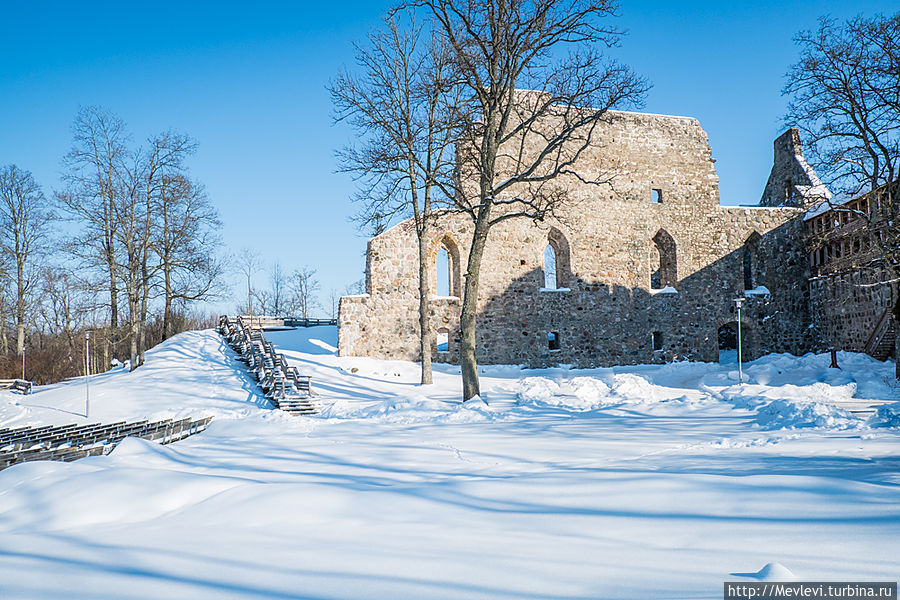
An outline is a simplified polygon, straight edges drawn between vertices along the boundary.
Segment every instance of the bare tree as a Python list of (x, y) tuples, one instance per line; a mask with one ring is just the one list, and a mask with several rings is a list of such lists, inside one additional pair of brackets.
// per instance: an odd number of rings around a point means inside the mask
[(340, 299), (340, 294), (332, 287), (329, 292), (328, 298), (329, 306), (329, 319), (337, 319)]
[(224, 295), (223, 278), (227, 262), (216, 254), (216, 249), (221, 246), (219, 232), (221, 225), (217, 212), (210, 202), (202, 185), (190, 180), (183, 174), (180, 165), (174, 165), (164, 172), (154, 193), (154, 205), (158, 214), (154, 221), (152, 247), (158, 257), (164, 298), (162, 339), (166, 339), (174, 333), (173, 312), (176, 306), (218, 297)]
[(49, 210), (43, 193), (30, 172), (22, 170), (13, 165), (0, 168), (0, 250), (14, 274), (15, 294), (16, 350), (19, 355), (24, 354), (25, 344), (26, 314), (34, 288), (39, 279), (39, 259), (46, 253), (49, 236), (49, 227), (55, 215)]
[[(648, 85), (627, 68), (602, 58), (601, 49), (616, 44), (621, 33), (603, 23), (618, 8), (613, 0), (421, 0), (415, 3), (431, 15), (448, 44), (461, 85), (465, 86), (475, 110), (460, 111), (465, 137), (456, 151), (461, 184), (454, 194), (459, 208), (471, 217), (474, 227), (467, 265), (461, 319), (460, 361), (462, 369), (464, 402), (480, 394), (475, 352), (476, 318), (481, 262), (489, 231), (497, 223), (516, 218), (543, 220), (561, 204), (572, 200), (565, 187), (554, 182), (561, 176), (597, 184), (609, 182), (602, 165), (593, 165), (591, 173), (575, 171), (578, 159), (593, 141), (596, 125), (605, 119), (608, 109), (638, 105)], [(517, 92), (517, 88), (533, 90), (527, 93)]]
[[(804, 134), (809, 158), (836, 195), (824, 200), (842, 222), (850, 220), (861, 224), (853, 229), (859, 245), (865, 252), (847, 252), (834, 264), (872, 273), (887, 271), (892, 292), (895, 327), (900, 329), (900, 229), (895, 225), (900, 213), (900, 68), (900, 12), (892, 16), (858, 17), (842, 22), (826, 17), (820, 18), (817, 29), (800, 33), (794, 38), (801, 51), (800, 60), (789, 69), (784, 94), (791, 96), (785, 121), (798, 126)], [(833, 242), (831, 238), (842, 233), (829, 226), (814, 241), (814, 251)], [(863, 194), (862, 202), (846, 202)], [(896, 375), (900, 378), (900, 363), (898, 359)]]
[(80, 340), (76, 338), (76, 332), (86, 326), (88, 317), (90, 313), (90, 302), (84, 290), (79, 289), (77, 283), (70, 275), (67, 269), (56, 267), (45, 267), (42, 276), (40, 315), (45, 328), (55, 335), (64, 337), (68, 351), (73, 356), (80, 351)]
[(280, 263), (274, 262), (270, 273), (271, 293), (272, 310), (275, 315), (283, 315), (286, 309), (287, 297), (288, 276), (284, 271)]
[(272, 295), (270, 289), (258, 289), (253, 291), (253, 296), (258, 313), (260, 316), (272, 314)]
[(366, 46), (356, 45), (357, 76), (343, 71), (329, 88), (336, 108), (336, 120), (348, 120), (360, 134), (360, 144), (345, 148), (340, 154), (342, 170), (358, 176), (363, 188), (357, 198), (365, 205), (359, 217), (363, 224), (372, 227), (377, 235), (392, 218), (412, 216), (418, 240), (419, 277), (419, 330), (422, 384), (432, 384), (431, 353), (432, 339), (430, 306), (429, 249), (430, 224), (436, 214), (452, 206), (454, 157), (453, 147), (460, 122), (454, 113), (460, 109), (459, 91), (448, 46), (443, 38), (416, 21), (413, 9), (391, 12), (384, 20), (382, 29), (371, 32)]
[(236, 259), (238, 268), (241, 274), (246, 278), (247, 286), (247, 305), (248, 313), (252, 318), (253, 314), (253, 294), (252, 279), (254, 274), (261, 268), (262, 264), (261, 260), (257, 251), (245, 247), (240, 250)]
[(343, 295), (357, 295), (364, 294), (366, 290), (365, 277), (363, 277), (345, 286), (344, 290)]
[(293, 300), (299, 311), (302, 318), (308, 318), (311, 311), (319, 306), (318, 300), (316, 294), (320, 289), (320, 285), (315, 276), (317, 271), (308, 267), (297, 268), (291, 276), (290, 287), (293, 296)]
[(114, 219), (114, 238), (121, 252), (117, 254), (116, 267), (117, 275), (123, 284), (128, 312), (127, 338), (129, 343), (130, 369), (134, 370), (140, 365), (139, 344), (143, 322), (141, 312), (141, 302), (144, 286), (142, 262), (146, 255), (149, 242), (149, 229), (148, 222), (151, 218), (151, 212), (143, 201), (142, 187), (144, 176), (142, 171), (143, 157), (137, 151), (124, 166), (120, 178), (120, 190), (113, 205)]
[(67, 212), (86, 225), (83, 234), (71, 246), (77, 255), (90, 266), (102, 266), (106, 271), (110, 326), (114, 329), (118, 327), (118, 292), (116, 242), (116, 205), (121, 195), (124, 162), (128, 156), (127, 144), (128, 138), (124, 122), (117, 116), (99, 107), (86, 107), (78, 112), (72, 127), (74, 142), (72, 148), (63, 160), (65, 189), (57, 195)]

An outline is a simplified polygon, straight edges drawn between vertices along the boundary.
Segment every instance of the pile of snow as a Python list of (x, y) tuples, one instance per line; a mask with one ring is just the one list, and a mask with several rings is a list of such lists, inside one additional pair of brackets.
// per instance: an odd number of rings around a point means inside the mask
[(488, 421), (497, 418), (497, 414), (485, 403), (477, 397), (465, 403), (458, 400), (449, 401), (420, 397), (397, 396), (375, 403), (362, 403), (345, 400), (339, 400), (326, 405), (321, 412), (321, 416), (328, 419), (366, 419), (395, 424), (439, 423), (470, 423)]
[(900, 402), (883, 405), (877, 408), (876, 412), (869, 421), (870, 427), (900, 428)]
[(757, 415), (754, 421), (763, 429), (774, 429), (824, 428), (837, 430), (864, 427), (865, 420), (835, 406), (819, 402), (799, 402), (788, 400), (774, 400), (757, 408)]
[(633, 373), (610, 373), (607, 377), (609, 384), (599, 376), (579, 376), (555, 379), (544, 376), (529, 376), (519, 381), (516, 391), (518, 404), (540, 407), (555, 407), (575, 411), (586, 411), (595, 410), (602, 407), (627, 404), (649, 404), (674, 400), (682, 400), (684, 396), (681, 390), (653, 384), (644, 377)]

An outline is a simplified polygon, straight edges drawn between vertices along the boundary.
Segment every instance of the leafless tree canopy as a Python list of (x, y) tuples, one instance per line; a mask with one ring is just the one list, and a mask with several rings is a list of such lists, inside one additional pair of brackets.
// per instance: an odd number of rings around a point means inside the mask
[(303, 267), (294, 271), (291, 276), (288, 284), (290, 292), (290, 298), (292, 306), (299, 316), (303, 318), (308, 318), (312, 310), (319, 307), (317, 296), (320, 289), (320, 284), (316, 276), (316, 270), (308, 267)]
[(597, 127), (610, 108), (627, 108), (639, 104), (648, 85), (628, 68), (604, 58), (603, 50), (616, 44), (622, 34), (607, 22), (616, 12), (616, 4), (608, 0), (421, 0), (410, 3), (427, 13), (448, 45), (450, 57), (466, 102), (458, 106), (456, 117), (462, 131), (457, 153), (460, 180), (453, 194), (458, 208), (469, 214), (475, 226), (469, 254), (461, 319), (460, 358), (463, 377), (463, 400), (479, 395), (475, 345), (476, 312), (481, 261), (488, 233), (495, 224), (512, 218), (544, 219), (563, 203), (571, 200), (558, 178), (568, 177), (595, 184), (608, 181), (602, 164), (589, 173), (577, 161), (594, 139)]
[[(56, 216), (49, 210), (43, 193), (30, 172), (24, 171), (13, 165), (0, 168), (0, 282), (2, 286), (0, 294), (5, 295), (7, 290), (12, 291), (12, 298), (1, 299), (2, 306), (12, 306), (16, 325), (16, 353), (22, 356), (25, 346), (26, 315), (35, 303), (41, 268), (49, 249), (50, 225)], [(4, 310), (0, 310), (0, 320), (5, 319)]]
[(431, 20), (418, 20), (413, 8), (391, 12), (384, 20), (382, 27), (370, 34), (367, 43), (355, 46), (356, 72), (341, 72), (330, 87), (338, 121), (347, 121), (358, 131), (360, 141), (338, 152), (343, 171), (355, 174), (361, 189), (356, 199), (363, 205), (357, 220), (378, 235), (395, 218), (412, 216), (416, 228), (420, 277), (419, 294), (419, 333), (422, 364), (421, 384), (432, 384), (431, 359), (430, 292), (427, 285), (429, 228), (436, 216), (453, 208), (456, 188), (455, 150), (463, 122), (459, 118), (464, 104), (461, 99), (462, 87), (446, 40)]
[[(107, 358), (120, 352), (121, 343), (127, 346), (132, 368), (141, 365), (148, 342), (147, 331), (159, 300), (162, 304), (160, 334), (163, 340), (174, 332), (175, 312), (187, 310), (189, 302), (214, 297), (222, 292), (221, 279), (223, 264), (215, 253), (218, 243), (219, 220), (201, 185), (190, 178), (185, 162), (198, 146), (187, 136), (170, 131), (148, 139), (145, 146), (134, 147), (122, 119), (100, 107), (80, 109), (73, 124), (73, 147), (64, 159), (64, 188), (56, 194), (62, 211), (78, 231), (67, 243), (72, 259), (61, 258), (55, 271), (48, 271), (50, 291), (64, 283), (109, 299), (106, 303), (94, 303), (94, 315), (98, 309), (108, 315), (108, 325), (98, 337)], [(51, 312), (55, 320), (73, 304), (66, 299), (55, 298)], [(61, 269), (77, 266), (70, 276), (60, 277)], [(120, 308), (123, 302), (127, 310), (123, 320)]]
[(900, 12), (892, 16), (857, 17), (841, 23), (828, 17), (820, 18), (817, 29), (800, 33), (794, 38), (801, 51), (800, 60), (789, 69), (784, 92), (790, 99), (785, 121), (798, 126), (804, 134), (810, 160), (836, 194), (835, 198), (823, 200), (834, 215), (815, 230), (811, 246), (815, 256), (829, 256), (828, 263), (819, 267), (821, 273), (854, 272), (865, 281), (892, 286), (894, 327), (900, 327), (900, 229), (895, 225), (900, 212), (900, 183), (897, 178), (900, 167)]
[(812, 160), (834, 190), (850, 198), (897, 180), (900, 151), (900, 13), (890, 17), (858, 17), (842, 23), (827, 17), (820, 18), (817, 30), (800, 32), (794, 39), (801, 50), (800, 60), (789, 69), (784, 93), (791, 96), (785, 121), (801, 128)]

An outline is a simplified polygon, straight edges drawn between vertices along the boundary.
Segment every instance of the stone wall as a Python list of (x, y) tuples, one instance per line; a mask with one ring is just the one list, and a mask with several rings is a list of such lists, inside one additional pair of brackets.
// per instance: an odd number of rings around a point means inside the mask
[(790, 206), (802, 208), (809, 208), (814, 204), (831, 198), (831, 194), (819, 179), (804, 157), (798, 128), (790, 128), (774, 141), (774, 150), (773, 165), (760, 202), (760, 206)]
[[(682, 360), (717, 360), (719, 327), (735, 319), (733, 299), (744, 296), (745, 242), (756, 237), (748, 262), (756, 292), (746, 296), (744, 316), (745, 351), (751, 357), (771, 351), (803, 352), (810, 344), (806, 255), (802, 242), (801, 210), (794, 208), (736, 208), (719, 206), (718, 181), (706, 134), (695, 119), (630, 113), (611, 113), (596, 144), (581, 159), (591, 168), (614, 165), (615, 177), (608, 186), (587, 185), (573, 178), (564, 181), (572, 198), (554, 218), (538, 223), (512, 219), (495, 226), (489, 234), (482, 265), (478, 323), (477, 354), (481, 362), (531, 365), (568, 364), (590, 366)], [(405, 221), (369, 241), (367, 268), (367, 295), (341, 298), (339, 344), (341, 354), (417, 361), (417, 246), (413, 225)], [(435, 226), (429, 237), (430, 265), (442, 245), (455, 247), (454, 271), (464, 272), (472, 225), (463, 215), (448, 215)], [(439, 360), (454, 360), (458, 336), (460, 301), (458, 297), (432, 298), (432, 326), (451, 331), (450, 353), (435, 356)], [(659, 267), (660, 255), (673, 250), (675, 286), (660, 290), (651, 288), (652, 274)], [(545, 289), (544, 252), (550, 242), (558, 249), (559, 289)], [(558, 335), (559, 349), (550, 349), (549, 333)], [(429, 284), (436, 290), (434, 269)], [(658, 246), (653, 239), (670, 241)]]
[(892, 292), (889, 284), (883, 283), (890, 279), (886, 272), (879, 270), (864, 271), (858, 270), (851, 270), (846, 272), (830, 274), (812, 278), (810, 282), (811, 308), (817, 335), (821, 342), (821, 347), (833, 347), (841, 350), (863, 352), (866, 344), (886, 309), (892, 305)]
[(877, 210), (867, 194), (835, 205), (825, 204), (808, 213), (806, 218), (809, 261), (811, 267), (810, 290), (812, 311), (815, 329), (823, 345), (850, 351), (864, 351), (886, 309), (893, 305), (892, 277), (884, 267), (883, 257), (872, 242), (879, 229), (870, 230), (867, 221), (859, 216)]

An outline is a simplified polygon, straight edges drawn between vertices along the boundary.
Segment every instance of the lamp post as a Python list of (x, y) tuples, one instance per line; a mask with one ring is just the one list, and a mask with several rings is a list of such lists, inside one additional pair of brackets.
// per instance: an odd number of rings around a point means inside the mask
[(26, 351), (24, 346), (23, 344), (22, 355), (22, 379), (27, 382), (26, 375)]
[(736, 305), (737, 313), (737, 359), (739, 370), (739, 381), (742, 386), (743, 384), (742, 369), (742, 332), (741, 317), (743, 298), (738, 298), (734, 300)]
[(85, 402), (85, 417), (89, 418), (89, 391), (90, 369), (89, 351), (90, 347), (90, 331), (85, 331), (85, 389), (86, 393)]

